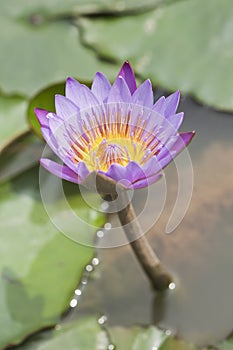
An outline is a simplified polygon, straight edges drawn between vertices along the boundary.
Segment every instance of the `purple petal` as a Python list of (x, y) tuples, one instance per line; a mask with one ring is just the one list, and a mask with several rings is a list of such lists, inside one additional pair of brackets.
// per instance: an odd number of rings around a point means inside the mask
[(154, 105), (152, 109), (158, 113), (162, 115), (164, 114), (165, 108), (166, 100), (164, 96), (160, 97)]
[(79, 184), (80, 183), (80, 179), (76, 173), (72, 171), (69, 167), (59, 164), (53, 161), (48, 159), (43, 158), (40, 160), (40, 164), (47, 170), (51, 173), (62, 179), (75, 183)]
[(158, 160), (162, 168), (163, 168), (169, 164), (186, 146), (190, 143), (195, 134), (194, 130), (193, 132), (181, 133), (176, 136), (172, 139), (170, 141), (170, 145), (166, 144), (159, 153), (157, 157)]
[(68, 167), (69, 166), (59, 164), (53, 161), (48, 159), (42, 158), (40, 161), (41, 165), (50, 172), (57, 176), (57, 177), (79, 184), (81, 184), (90, 173), (84, 162), (79, 162), (76, 168), (76, 171), (74, 171)]
[(194, 131), (190, 132), (183, 132), (179, 134), (180, 137), (185, 145), (186, 146), (190, 143), (192, 139), (195, 135), (196, 132)]
[(104, 174), (104, 175), (109, 177), (116, 181), (117, 182), (121, 180), (126, 179), (128, 180), (126, 176), (126, 167), (123, 166), (119, 164), (113, 163), (109, 168), (107, 172), (104, 172), (100, 171), (100, 173)]
[(86, 179), (85, 178), (90, 174), (90, 172), (85, 163), (83, 162), (79, 162), (76, 169), (76, 173), (79, 175), (81, 183), (82, 182)]
[(158, 181), (163, 175), (161, 174), (156, 174), (147, 178), (142, 179), (134, 183), (134, 184), (130, 187), (134, 189), (138, 189), (142, 188), (147, 187), (152, 184)]
[(63, 119), (59, 116), (56, 114), (51, 112), (47, 114), (48, 126), (51, 130), (57, 140), (56, 131), (60, 127), (63, 131), (64, 135), (75, 135), (76, 138), (84, 133), (83, 128), (83, 124), (82, 122), (80, 113), (76, 113), (68, 118)]
[(76, 80), (70, 77), (66, 80), (65, 92), (65, 96), (70, 100), (76, 105), (78, 105), (79, 97), (79, 92), (81, 84)]
[[(156, 159), (156, 168), (152, 161), (148, 162), (148, 166), (142, 167), (134, 161), (130, 162), (126, 167), (124, 167), (118, 164), (112, 164), (106, 173), (102, 174), (111, 178), (117, 182), (122, 181), (123, 185), (124, 183), (123, 179), (127, 181), (126, 186), (128, 181), (128, 188), (135, 188), (133, 189), (139, 188), (146, 187), (155, 182), (163, 175), (158, 174), (158, 170), (162, 170), (157, 160)], [(155, 156), (153, 162), (155, 163)]]
[(127, 60), (123, 65), (119, 73), (118, 72), (118, 77), (123, 77), (126, 82), (131, 93), (132, 95), (134, 92), (137, 88), (136, 81), (135, 77), (134, 72), (129, 62)]
[(72, 101), (65, 97), (61, 95), (55, 95), (55, 100), (56, 114), (60, 116), (61, 118), (66, 119), (67, 119), (75, 115), (78, 115), (79, 111), (79, 110), (78, 106), (73, 103)]
[(146, 106), (150, 108), (152, 107), (154, 99), (153, 94), (152, 85), (150, 80), (148, 79), (142, 83), (133, 94), (132, 98), (132, 102), (137, 104)]
[(62, 150), (62, 146), (59, 145), (51, 130), (48, 128), (42, 127), (41, 130), (43, 136), (45, 140), (48, 145), (52, 150), (60, 159), (64, 161), (64, 159), (66, 156)]
[[(84, 163), (80, 162), (76, 165), (73, 161), (73, 152), (71, 149), (71, 145), (73, 142), (71, 139), (66, 127), (64, 123), (63, 123), (59, 125), (56, 120), (51, 118), (50, 125), (52, 134), (58, 146), (55, 150), (53, 149), (54, 153), (71, 169), (82, 177), (83, 175), (83, 171), (87, 173), (89, 173), (88, 169)], [(81, 170), (82, 174), (79, 174)]]
[(143, 170), (141, 166), (137, 163), (135, 161), (131, 161), (126, 167), (126, 175), (128, 180), (132, 183), (133, 183), (139, 180), (140, 179), (144, 178), (146, 175)]
[(115, 163), (110, 166), (107, 172), (100, 172), (107, 176), (111, 178), (117, 182), (124, 180), (126, 180), (130, 183), (132, 183), (140, 179), (145, 177), (145, 176), (141, 168), (135, 161), (131, 162), (125, 167), (119, 164)]
[(72, 101), (76, 105), (80, 108), (80, 110), (84, 109), (91, 108), (91, 107), (99, 104), (98, 100), (87, 86), (79, 83), (79, 82), (72, 78), (68, 78), (66, 81), (66, 97)]
[(180, 92), (179, 90), (174, 93), (170, 95), (166, 98), (165, 105), (165, 111), (164, 113), (165, 117), (166, 117), (172, 114), (175, 114), (179, 103), (180, 97)]
[(175, 144), (179, 137), (179, 133), (178, 135), (174, 135), (170, 137), (167, 141), (165, 145), (161, 144), (158, 153), (156, 157), (159, 162), (162, 158), (164, 158), (168, 155), (174, 144)]
[(170, 127), (171, 125), (174, 130), (174, 133), (177, 132), (177, 131), (182, 123), (184, 115), (183, 111), (182, 113), (181, 111), (180, 113), (173, 115), (168, 116), (165, 120), (166, 120), (165, 125), (167, 121), (168, 122)]
[(150, 177), (155, 175), (156, 174), (160, 171), (162, 170), (161, 166), (156, 156), (152, 156), (142, 167), (144, 173), (146, 177)]
[[(134, 161), (132, 161), (125, 167), (119, 164), (112, 164), (109, 168), (107, 172), (100, 172), (102, 173), (106, 176), (107, 176), (111, 178), (117, 182), (121, 181), (126, 180), (127, 183), (128, 181), (128, 187), (130, 188), (134, 188), (134, 184), (138, 182), (146, 179), (147, 177), (146, 171), (140, 165)], [(154, 176), (158, 169), (154, 169), (154, 174), (152, 170), (153, 176)]]
[(59, 133), (58, 132), (57, 130), (55, 134), (51, 133), (53, 132), (48, 128), (42, 127), (41, 130), (43, 136), (48, 145), (57, 156), (71, 169), (75, 172), (77, 171), (77, 167), (70, 158), (69, 154), (69, 150), (70, 146), (67, 144), (67, 140), (64, 140), (60, 141), (58, 136), (58, 140), (56, 137), (61, 131), (58, 127)]
[(100, 102), (102, 102), (106, 100), (108, 95), (111, 88), (111, 85), (108, 79), (107, 79), (105, 75), (100, 72), (97, 72), (94, 78), (91, 89), (93, 93), (97, 98)]
[(41, 127), (41, 132), (46, 142), (53, 151), (56, 154), (58, 146), (57, 142), (53, 135), (51, 131), (48, 127)]
[(169, 115), (166, 119), (166, 117), (161, 115), (156, 112), (153, 113), (157, 113), (154, 116), (152, 112), (150, 119), (148, 120), (147, 127), (147, 131), (151, 130), (151, 133), (156, 136), (154, 137), (158, 140), (165, 146), (167, 142), (173, 135), (177, 134), (177, 130), (178, 130), (183, 120), (183, 112), (173, 115)]
[(46, 127), (48, 127), (49, 123), (47, 116), (47, 113), (48, 115), (49, 111), (39, 108), (36, 108), (35, 107), (34, 112), (41, 126)]
[(131, 102), (131, 94), (129, 89), (124, 78), (120, 77), (117, 77), (109, 93), (108, 99), (108, 103), (125, 102)]
[(53, 113), (50, 113), (49, 116), (49, 126), (53, 136), (60, 148), (61, 147), (68, 147), (68, 150), (70, 147), (70, 141), (71, 141), (66, 128), (64, 122), (60, 117)]

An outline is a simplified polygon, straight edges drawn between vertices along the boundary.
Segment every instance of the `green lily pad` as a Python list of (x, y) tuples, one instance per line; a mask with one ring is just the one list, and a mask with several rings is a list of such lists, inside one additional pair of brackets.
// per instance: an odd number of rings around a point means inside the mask
[(153, 326), (143, 328), (138, 326), (127, 328), (117, 326), (109, 328), (105, 331), (101, 329), (97, 322), (97, 317), (89, 316), (88, 318), (84, 318), (68, 323), (63, 323), (57, 326), (55, 330), (43, 332), (35, 336), (23, 345), (18, 348), (18, 350), (51, 350), (55, 349), (60, 350), (70, 350), (74, 349), (79, 350), (89, 350), (93, 349), (104, 350), (111, 349), (110, 344), (117, 350), (190, 350), (197, 350), (197, 347), (183, 341), (174, 339), (174, 337), (167, 335), (162, 331)]
[(33, 167), (38, 163), (45, 146), (44, 142), (37, 137), (33, 134), (31, 132), (27, 131), (16, 138), (4, 148), (3, 149), (0, 154), (0, 165), (1, 163), (0, 172), (0, 183), (4, 182), (12, 178)]
[(221, 344), (218, 346), (218, 350), (233, 350), (233, 336), (231, 336)]
[(178, 0), (146, 0), (142, 3), (141, 1), (129, 0), (68, 0), (64, 1), (60, 0), (49, 0), (51, 1), (42, 0), (39, 2), (36, 0), (32, 0), (29, 2), (26, 0), (21, 0), (20, 3), (16, 0), (9, 0), (7, 1), (3, 1), (0, 6), (2, 13), (15, 17), (23, 17), (33, 15), (45, 16), (64, 15), (69, 15), (73, 16), (90, 14), (103, 13), (122, 13), (132, 11), (141, 11), (147, 9), (152, 8), (162, 3), (167, 3)]
[(70, 323), (64, 324), (57, 326), (55, 330), (41, 333), (25, 344), (19, 347), (18, 350), (69, 350), (73, 349), (78, 350), (108, 350), (109, 341), (106, 333), (102, 330), (97, 322), (97, 318), (93, 317), (91, 317)]
[(151, 326), (147, 328), (144, 328), (137, 326), (129, 328), (117, 327), (113, 327), (108, 329), (111, 340), (118, 350), (144, 350), (159, 349), (164, 342), (168, 336), (164, 332), (159, 330), (155, 327)]
[(117, 327), (113, 327), (108, 329), (109, 335), (111, 340), (116, 347), (117, 350), (154, 350), (197, 350), (198, 348), (194, 345), (175, 338), (171, 335), (167, 335), (164, 331), (160, 330), (154, 326), (144, 327), (135, 326), (130, 328)]
[(78, 29), (67, 20), (55, 20), (38, 24), (33, 24), (27, 19), (18, 19), (10, 18), (1, 14), (0, 23), (0, 86), (3, 92), (9, 94), (16, 93), (27, 96), (32, 96), (40, 89), (46, 85), (60, 81), (68, 76), (78, 76), (84, 80), (92, 79), (97, 70), (101, 70), (110, 75), (115, 76), (117, 70), (114, 69), (114, 65), (100, 63), (90, 50), (81, 45), (79, 41), (79, 34)]
[[(182, 340), (176, 339), (173, 337), (168, 337), (166, 341), (159, 347), (159, 350), (198, 350), (198, 349), (200, 350), (200, 348), (193, 344), (186, 342)], [(208, 350), (205, 348), (201, 348), (203, 350)], [(208, 349), (211, 350), (211, 349), (212, 348)]]
[(153, 83), (169, 90), (181, 89), (183, 93), (188, 93), (196, 97), (199, 101), (219, 109), (227, 111), (233, 111), (233, 75), (231, 74), (233, 57), (233, 2), (229, 0), (223, 0), (219, 8), (219, 0), (190, 0), (177, 2), (168, 6), (161, 7), (153, 11), (135, 16), (103, 19), (80, 19), (78, 25), (82, 27), (83, 40), (95, 49), (101, 57), (117, 60), (121, 62), (127, 58), (131, 61), (137, 73), (145, 78), (150, 77)]
[(0, 134), (0, 149), (6, 145), (10, 141), (8, 140), (15, 137), (28, 129), (28, 127), (25, 118), (25, 114), (27, 103), (25, 99), (21, 97), (15, 96), (6, 96), (0, 95), (0, 119), (1, 123)]
[[(81, 279), (84, 268), (93, 256), (93, 249), (78, 244), (70, 240), (60, 233), (57, 228), (53, 226), (42, 204), (40, 194), (38, 182), (38, 168), (35, 168), (2, 185), (0, 189), (0, 203), (1, 207), (0, 216), (0, 274), (1, 278), (0, 299), (0, 349), (9, 344), (18, 343), (27, 336), (41, 328), (52, 325), (58, 322), (62, 313), (67, 309), (74, 290)], [(94, 237), (95, 228), (89, 225), (102, 225), (104, 218), (92, 210), (81, 197), (75, 185), (70, 184), (65, 190), (72, 209), (79, 213), (85, 219), (76, 231), (85, 234), (85, 230)], [(57, 197), (57, 216), (61, 212), (65, 220), (64, 212)]]

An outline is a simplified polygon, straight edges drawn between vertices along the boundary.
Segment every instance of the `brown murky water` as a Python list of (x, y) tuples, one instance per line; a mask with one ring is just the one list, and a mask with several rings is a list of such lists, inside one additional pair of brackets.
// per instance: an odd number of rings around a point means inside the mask
[[(146, 324), (154, 323), (171, 330), (184, 338), (200, 344), (214, 343), (226, 337), (233, 330), (233, 170), (233, 115), (219, 113), (198, 105), (187, 97), (181, 102), (180, 110), (185, 111), (185, 120), (182, 127), (183, 131), (197, 130), (197, 135), (189, 147), (194, 173), (194, 187), (190, 205), (182, 221), (176, 229), (169, 235), (164, 233), (177, 195), (177, 172), (174, 165), (170, 165), (165, 171), (167, 188), (166, 203), (158, 220), (146, 235), (165, 266), (174, 274), (176, 282), (176, 288), (161, 296), (153, 294), (148, 283), (131, 251), (128, 246), (111, 249), (103, 249), (99, 250), (100, 267), (89, 283), (84, 294), (79, 307), (74, 311), (74, 315), (81, 312), (96, 311), (100, 314), (106, 314), (108, 318), (108, 323), (121, 325)], [(149, 227), (155, 220), (157, 213), (156, 205), (150, 203), (142, 215), (141, 223)], [(134, 203), (140, 213), (144, 207), (147, 193), (140, 190), (134, 195)], [(158, 189), (162, 186), (156, 183), (150, 189), (155, 204), (161, 200)], [(112, 219), (112, 225), (118, 225), (117, 219)], [(102, 240), (108, 240), (108, 232)], [(186, 171), (184, 163), (181, 170)]]

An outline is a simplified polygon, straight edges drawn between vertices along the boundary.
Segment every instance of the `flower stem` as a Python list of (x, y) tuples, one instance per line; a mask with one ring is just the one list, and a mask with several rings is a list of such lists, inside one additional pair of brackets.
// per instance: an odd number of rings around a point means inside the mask
[[(118, 184), (110, 178), (98, 173), (93, 173), (86, 178), (86, 185), (90, 186), (94, 184), (94, 187), (97, 191), (105, 200), (114, 201), (117, 199), (118, 205), (116, 204), (116, 211), (123, 228), (130, 244), (142, 268), (151, 282), (153, 288), (157, 291), (165, 291), (169, 286), (172, 281), (172, 277), (170, 275), (162, 265), (159, 259), (151, 247), (140, 226), (133, 208), (132, 204), (129, 199), (127, 188), (120, 184)], [(121, 205), (117, 208), (119, 204)]]
[(159, 259), (151, 247), (147, 239), (143, 233), (141, 227), (138, 222), (132, 204), (129, 200), (126, 191), (122, 191), (118, 193), (118, 200), (122, 203), (128, 203), (125, 207), (118, 212), (118, 216), (130, 244), (142, 268), (146, 274), (150, 281), (154, 289), (158, 291), (163, 291), (167, 289), (172, 281), (172, 279), (170, 275), (161, 264)]

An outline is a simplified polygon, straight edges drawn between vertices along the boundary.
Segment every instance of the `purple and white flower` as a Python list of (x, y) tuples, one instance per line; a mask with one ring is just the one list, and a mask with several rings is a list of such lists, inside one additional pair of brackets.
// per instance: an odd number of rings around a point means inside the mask
[(154, 104), (152, 85), (149, 79), (137, 87), (134, 73), (129, 62), (125, 62), (112, 86), (104, 74), (97, 72), (90, 89), (72, 78), (67, 79), (65, 96), (59, 95), (55, 96), (56, 113), (37, 108), (35, 113), (40, 123), (43, 136), (47, 143), (53, 151), (62, 161), (63, 165), (48, 159), (41, 159), (41, 165), (49, 171), (59, 177), (78, 184), (82, 184), (88, 175), (94, 171), (110, 178), (117, 182), (126, 180), (129, 188), (140, 188), (145, 187), (157, 181), (161, 175), (161, 171), (193, 138), (195, 132), (177, 133), (183, 119), (183, 113), (176, 113), (180, 96), (179, 90), (166, 98), (163, 96)]

